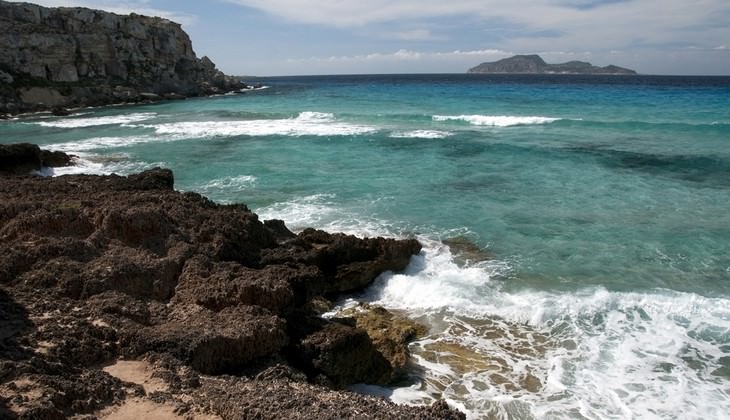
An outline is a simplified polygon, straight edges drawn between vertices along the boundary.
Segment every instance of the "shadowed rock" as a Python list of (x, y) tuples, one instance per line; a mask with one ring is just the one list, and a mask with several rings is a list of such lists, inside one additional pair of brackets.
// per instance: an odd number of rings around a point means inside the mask
[(25, 175), (29, 174), (33, 171), (38, 171), (44, 167), (59, 167), (72, 165), (73, 160), (73, 156), (60, 152), (53, 152), (39, 149), (41, 148), (35, 144), (21, 143), (16, 144), (0, 145), (0, 174), (6, 174)]

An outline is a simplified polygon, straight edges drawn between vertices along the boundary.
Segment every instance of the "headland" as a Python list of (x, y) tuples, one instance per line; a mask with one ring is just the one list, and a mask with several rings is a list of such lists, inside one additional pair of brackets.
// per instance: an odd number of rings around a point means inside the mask
[(573, 61), (557, 64), (548, 64), (538, 55), (517, 55), (512, 57), (503, 59), (495, 62), (485, 62), (468, 70), (468, 73), (483, 74), (578, 74), (601, 75), (633, 75), (638, 74), (633, 70), (613, 65), (609, 65), (604, 67), (595, 66), (587, 62), (577, 61)]
[(0, 1), (0, 116), (31, 112), (53, 110), (62, 115), (67, 108), (175, 99), (236, 91), (246, 87), (240, 78), (224, 75), (208, 57), (197, 58), (190, 38), (177, 23), (165, 19), (134, 14), (122, 15), (96, 10), (75, 7), (49, 8), (27, 3)]

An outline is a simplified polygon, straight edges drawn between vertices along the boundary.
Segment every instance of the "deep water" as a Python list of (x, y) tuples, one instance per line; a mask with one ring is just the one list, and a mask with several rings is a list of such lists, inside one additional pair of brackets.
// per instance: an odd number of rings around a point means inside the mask
[(260, 80), (269, 88), (245, 94), (148, 105), (81, 110), (70, 117), (35, 116), (0, 123), (1, 143), (28, 141), (81, 156), (81, 166), (55, 172), (128, 173), (158, 165), (174, 169), (177, 189), (199, 192), (219, 202), (245, 202), (264, 218), (282, 218), (295, 230), (310, 226), (358, 234), (420, 238), (426, 247), (405, 273), (385, 274), (362, 298), (403, 310), (431, 325), (431, 334), (413, 345), (415, 360), (413, 383), (396, 389), (358, 388), (387, 395), (396, 401), (418, 403), (443, 396), (476, 418), (723, 418), (730, 409), (730, 77), (434, 75), (377, 75), (270, 78)]

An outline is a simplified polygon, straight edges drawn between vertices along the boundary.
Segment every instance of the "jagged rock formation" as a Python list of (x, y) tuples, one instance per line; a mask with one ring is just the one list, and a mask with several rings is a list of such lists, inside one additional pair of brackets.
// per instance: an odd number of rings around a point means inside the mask
[(53, 152), (45, 150), (41, 150), (38, 145), (26, 143), (0, 145), (0, 175), (7, 174), (23, 175), (35, 171), (39, 171), (44, 167), (57, 167), (70, 166), (73, 162), (74, 156), (66, 154), (62, 152)]
[[(112, 406), (142, 398), (141, 404), (163, 404), (155, 409), (182, 414), (195, 411), (219, 418), (398, 418), (464, 418), (441, 403), (429, 408), (400, 407), (379, 399), (331, 390), (353, 382), (388, 383), (397, 372), (369, 335), (351, 319), (324, 320), (313, 308), (325, 298), (367, 286), (382, 270), (402, 270), (421, 248), (417, 240), (363, 239), (309, 229), (295, 235), (280, 221), (262, 221), (244, 205), (218, 205), (195, 193), (174, 192), (172, 172), (156, 169), (131, 176), (64, 176), (53, 178), (14, 175), (0, 176), (0, 320), (0, 418), (86, 418)], [(164, 385), (164, 391), (152, 391), (131, 377), (118, 374), (115, 365), (134, 362), (150, 364), (149, 374)], [(377, 323), (379, 328), (387, 328), (387, 316)]]
[(558, 64), (548, 64), (538, 55), (518, 55), (494, 62), (483, 63), (468, 70), (468, 73), (487, 73), (516, 74), (637, 74), (634, 70), (627, 69), (613, 65), (602, 67), (595, 66), (587, 62), (574, 61)]
[(189, 38), (180, 25), (165, 19), (132, 14), (127, 16), (83, 8), (48, 8), (26, 3), (13, 3), (0, 0), (0, 114), (77, 106), (88, 106), (159, 99), (163, 97), (175, 98), (224, 92), (245, 87), (238, 79), (223, 75), (207, 57), (197, 58)]

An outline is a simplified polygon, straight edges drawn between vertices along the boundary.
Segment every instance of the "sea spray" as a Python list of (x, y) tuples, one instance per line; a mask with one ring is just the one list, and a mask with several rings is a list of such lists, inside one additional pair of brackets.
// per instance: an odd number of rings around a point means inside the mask
[(371, 127), (342, 122), (336, 122), (334, 114), (307, 111), (301, 113), (295, 118), (272, 120), (209, 121), (205, 122), (186, 122), (154, 125), (146, 126), (154, 129), (157, 135), (173, 135), (188, 138), (201, 138), (221, 136), (225, 137), (242, 136), (272, 136), (277, 135), (300, 136), (348, 136), (369, 133), (376, 130)]
[(578, 415), (589, 417), (672, 417), (681, 411), (689, 418), (717, 418), (722, 414), (716, 402), (728, 403), (726, 345), (730, 332), (730, 301), (660, 290), (650, 293), (617, 293), (599, 289), (587, 289), (559, 294), (528, 290), (505, 294), (498, 283), (480, 294), (477, 279), (489, 280), (490, 272), (475, 273), (473, 267), (460, 269), (444, 255), (444, 249), (427, 248), (405, 274), (385, 274), (371, 291), (374, 302), (396, 309), (406, 309), (414, 316), (428, 320), (432, 335), (411, 345), (416, 368), (417, 392), (394, 393), (395, 399), (402, 402), (418, 402), (426, 396), (457, 401), (475, 418), (495, 416), (542, 418), (546, 416), (571, 417)]
[(559, 118), (536, 116), (510, 116), (504, 115), (500, 116), (482, 115), (466, 115), (452, 116), (437, 115), (433, 116), (433, 121), (463, 121), (473, 125), (480, 126), (508, 127), (524, 125), (533, 125), (546, 124), (561, 120)]
[(59, 119), (55, 119), (51, 121), (41, 120), (35, 123), (36, 124), (45, 127), (66, 129), (70, 129), (108, 125), (124, 125), (148, 120), (155, 117), (156, 113), (149, 112), (147, 113), (133, 113), (125, 115), (117, 115), (86, 117), (74, 117)]

